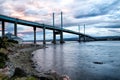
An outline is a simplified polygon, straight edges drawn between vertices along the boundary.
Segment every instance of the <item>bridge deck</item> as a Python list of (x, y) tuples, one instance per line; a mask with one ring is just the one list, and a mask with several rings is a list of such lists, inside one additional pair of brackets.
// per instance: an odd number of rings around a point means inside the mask
[(34, 26), (40, 28), (44, 28), (45, 26), (46, 29), (53, 30), (61, 31), (62, 30), (64, 32), (74, 34), (83, 36), (88, 37), (94, 39), (96, 39), (88, 35), (85, 35), (81, 33), (70, 30), (65, 29), (61, 28), (63, 29), (49, 25), (39, 23), (25, 20), (20, 19), (6, 16), (4, 15), (0, 15), (0, 20), (7, 21), (5, 22), (15, 23), (16, 22), (18, 24), (25, 25), (29, 26), (34, 27)]

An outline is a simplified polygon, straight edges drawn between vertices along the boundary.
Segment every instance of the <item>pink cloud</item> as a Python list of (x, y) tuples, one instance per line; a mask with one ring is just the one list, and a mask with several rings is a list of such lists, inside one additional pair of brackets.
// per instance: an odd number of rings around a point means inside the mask
[(66, 10), (68, 9), (57, 2), (61, 2), (59, 1), (53, 1), (55, 0), (48, 1), (50, 0), (43, 1), (33, 0), (35, 1), (31, 0), (21, 1), (23, 0), (18, 1), (14, 1), (10, 0), (12, 1), (6, 1), (3, 5), (5, 9), (5, 11), (4, 9), (6, 15), (10, 15), (9, 16), (18, 18), (31, 21), (43, 22), (47, 23), (51, 23), (52, 22), (48, 22), (52, 19), (52, 13), (55, 12), (56, 12), (57, 15), (57, 11), (59, 16), (59, 14), (61, 11), (61, 9), (64, 13), (69, 11), (70, 10)]

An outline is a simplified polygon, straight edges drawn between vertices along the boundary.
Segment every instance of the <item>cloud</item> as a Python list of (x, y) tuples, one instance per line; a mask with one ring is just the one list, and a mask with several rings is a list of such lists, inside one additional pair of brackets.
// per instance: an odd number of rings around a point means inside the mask
[(120, 35), (120, 30), (108, 30), (115, 33), (119, 33)]
[(109, 25), (103, 26), (105, 25), (100, 26), (96, 26), (96, 27), (101, 28), (120, 28), (120, 24), (118, 25)]
[[(93, 35), (100, 34), (98, 35), (102, 35), (104, 34), (100, 33), (99, 32), (100, 27), (103, 31), (103, 33), (112, 33), (110, 34), (111, 36), (113, 32), (108, 30), (104, 30), (110, 28), (114, 29), (115, 28), (119, 28), (120, 24), (120, 0), (99, 0), (0, 0), (0, 14), (18, 18), (26, 20), (33, 21), (41, 23), (52, 25), (52, 14), (54, 11), (55, 15), (55, 26), (59, 27), (61, 26), (60, 17), (60, 12), (63, 11), (63, 20), (64, 26), (65, 28), (69, 28), (73, 27), (74, 30), (78, 25), (83, 26), (83, 24), (86, 24), (86, 27), (90, 29), (90, 30), (94, 30), (92, 29), (89, 28), (95, 28), (93, 29), (97, 31), (93, 33), (93, 32), (88, 31), (90, 32), (87, 34)], [(28, 27), (21, 25), (18, 26), (18, 31), (19, 35), (23, 36), (24, 35), (28, 35), (23, 38), (28, 38), (29, 35), (33, 35), (33, 31), (32, 29), (27, 31), (27, 29)], [(13, 24), (10, 24), (6, 26), (6, 30), (8, 31), (12, 31), (13, 33)], [(47, 33), (50, 35), (50, 34), (48, 31)], [(39, 29), (38, 34), (39, 32), (41, 32)], [(105, 29), (103, 29), (104, 27)]]
[(94, 0), (88, 0), (87, 2), (80, 5), (81, 7), (76, 10), (75, 13), (75, 18), (81, 18), (92, 17), (104, 15), (110, 12), (115, 6), (119, 4), (120, 1), (118, 0), (111, 0), (113, 1), (106, 0), (104, 1), (100, 0), (96, 1)]

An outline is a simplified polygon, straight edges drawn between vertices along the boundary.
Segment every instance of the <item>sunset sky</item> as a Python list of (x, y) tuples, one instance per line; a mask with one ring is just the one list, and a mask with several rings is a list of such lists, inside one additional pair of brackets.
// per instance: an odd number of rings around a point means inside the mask
[[(59, 27), (60, 25), (60, 13), (62, 10), (63, 14), (64, 28), (76, 31), (78, 31), (78, 25), (80, 25), (80, 32), (83, 33), (83, 26), (85, 23), (86, 27), (86, 32), (84, 32), (88, 35), (95, 36), (119, 36), (120, 34), (120, 0), (0, 0), (0, 14), (9, 16), (26, 20), (52, 25), (52, 14), (54, 11), (55, 15), (55, 26)], [(21, 25), (18, 25), (18, 35), (25, 40), (29, 40), (33, 39), (33, 29), (34, 28)], [(9, 23), (6, 23), (6, 33), (9, 32), (13, 33), (13, 28), (14, 30), (13, 24)], [(38, 29), (37, 27), (37, 39), (42, 39), (42, 29)], [(47, 31), (46, 39), (52, 39), (52, 31), (48, 30)], [(72, 37), (76, 37), (73, 35), (64, 33), (65, 36), (63, 36), (67, 38)], [(1, 29), (1, 24), (0, 26), (0, 31)], [(1, 31), (0, 34), (1, 36)]]

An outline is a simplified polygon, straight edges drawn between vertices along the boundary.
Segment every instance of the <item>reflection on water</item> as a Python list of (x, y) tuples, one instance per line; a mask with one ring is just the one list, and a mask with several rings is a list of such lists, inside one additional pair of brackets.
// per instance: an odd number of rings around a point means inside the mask
[[(120, 42), (118, 41), (103, 41), (99, 42), (88, 42), (84, 43), (72, 42), (68, 42), (62, 45), (58, 44), (56, 45), (50, 44), (52, 45), (48, 45), (47, 44), (48, 48), (42, 49), (36, 51), (35, 50), (33, 54), (35, 54), (33, 58), (34, 58), (34, 60), (37, 64), (37, 70), (40, 71), (47, 71), (51, 69), (53, 69), (57, 71), (61, 74), (65, 74), (69, 75), (72, 80), (120, 80), (120, 60)], [(103, 62), (103, 64), (96, 64), (93, 62)]]

